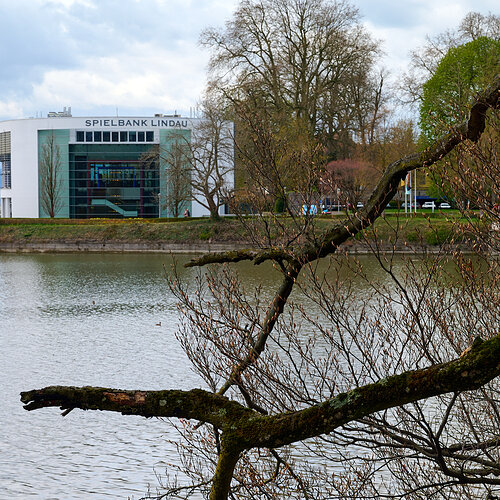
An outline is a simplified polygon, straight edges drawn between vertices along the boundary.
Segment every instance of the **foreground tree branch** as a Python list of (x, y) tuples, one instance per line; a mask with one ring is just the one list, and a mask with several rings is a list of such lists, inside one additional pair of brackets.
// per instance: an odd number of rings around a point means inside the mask
[(226, 499), (233, 471), (241, 451), (256, 448), (275, 448), (331, 432), (342, 425), (379, 411), (447, 393), (478, 389), (500, 374), (500, 335), (486, 341), (476, 340), (466, 354), (450, 362), (392, 376), (375, 383), (353, 389), (324, 402), (295, 412), (268, 416), (264, 416), (222, 396), (201, 390), (181, 391), (123, 391), (107, 388), (54, 386), (21, 393), (21, 400), (28, 411), (46, 407), (59, 407), (63, 410), (73, 409), (114, 411), (127, 415), (138, 415), (146, 417), (172, 417), (192, 419), (210, 423), (223, 430), (222, 448), (213, 482), (211, 499)]
[(261, 447), (274, 448), (330, 432), (341, 425), (379, 411), (447, 393), (478, 389), (500, 374), (500, 335), (486, 341), (476, 340), (466, 354), (452, 361), (419, 370), (409, 371), (383, 379), (375, 383), (352, 389), (322, 403), (296, 412), (267, 416), (261, 414), (225, 397), (199, 389), (184, 391), (178, 390), (148, 391), (121, 390), (106, 388), (53, 386), (21, 393), (21, 400), (28, 411), (49, 407), (59, 407), (63, 410), (78, 408), (85, 410), (98, 410), (119, 412), (125, 415), (137, 415), (147, 417), (175, 417), (208, 422), (237, 438), (239, 450)]
[[(114, 389), (86, 387), (81, 388), (55, 386), (21, 393), (21, 399), (27, 410), (49, 407), (60, 407), (66, 415), (73, 408), (113, 411), (131, 415), (184, 418), (209, 423), (222, 431), (222, 436), (217, 468), (212, 481), (211, 499), (227, 499), (235, 467), (242, 452), (256, 448), (275, 448), (332, 432), (339, 427), (377, 412), (440, 395), (477, 389), (500, 375), (500, 337), (495, 330), (491, 339), (483, 342), (478, 340), (461, 357), (445, 363), (435, 364), (423, 369), (408, 371), (379, 380), (374, 383), (357, 387), (324, 401), (318, 404), (306, 406), (303, 399), (297, 406), (299, 411), (263, 415), (223, 396), (232, 385), (240, 383), (245, 370), (256, 362), (264, 351), (267, 341), (286, 305), (300, 272), (306, 264), (335, 252), (337, 248), (349, 238), (370, 225), (381, 215), (384, 207), (393, 196), (400, 182), (409, 171), (432, 165), (465, 140), (477, 141), (485, 127), (486, 114), (489, 108), (499, 108), (500, 76), (472, 108), (468, 121), (421, 153), (405, 157), (389, 166), (379, 182), (365, 208), (354, 217), (341, 222), (309, 242), (291, 249), (244, 250), (202, 257), (191, 262), (189, 266), (200, 266), (216, 262), (234, 262), (249, 260), (257, 264), (266, 260), (277, 262), (283, 274), (281, 283), (262, 320), (254, 320), (259, 330), (247, 353), (247, 347), (234, 361), (234, 366), (217, 394), (201, 390), (181, 391), (126, 391)], [(388, 372), (400, 371), (401, 367)]]
[(499, 107), (500, 75), (477, 100), (471, 109), (469, 119), (438, 140), (422, 152), (410, 155), (389, 165), (374, 190), (365, 208), (352, 217), (341, 221), (314, 241), (293, 249), (265, 249), (258, 251), (249, 249), (205, 255), (186, 264), (186, 267), (202, 266), (213, 263), (224, 263), (248, 260), (258, 264), (268, 260), (273, 260), (279, 263), (286, 261), (288, 265), (281, 285), (269, 307), (255, 346), (250, 351), (244, 360), (236, 365), (230, 377), (220, 390), (218, 394), (224, 394), (251, 363), (257, 360), (264, 349), (269, 335), (282, 312), (294, 285), (295, 281), (304, 265), (334, 253), (338, 247), (364, 229), (372, 225), (382, 214), (385, 207), (395, 194), (401, 182), (410, 171), (430, 166), (445, 156), (459, 144), (468, 139), (476, 142), (484, 130), (487, 110)]
[(253, 412), (236, 402), (200, 389), (195, 389), (188, 391), (175, 390), (153, 391), (124, 390), (95, 387), (74, 387), (52, 386), (42, 389), (21, 393), (21, 401), (25, 403), (24, 408), (29, 411), (46, 407), (59, 407), (64, 410), (79, 408), (85, 410), (97, 410), (119, 412), (125, 415), (138, 415), (146, 417), (171, 417), (202, 420), (210, 423), (219, 428), (224, 428), (227, 424), (229, 415), (232, 420), (242, 417), (247, 413), (252, 416)]

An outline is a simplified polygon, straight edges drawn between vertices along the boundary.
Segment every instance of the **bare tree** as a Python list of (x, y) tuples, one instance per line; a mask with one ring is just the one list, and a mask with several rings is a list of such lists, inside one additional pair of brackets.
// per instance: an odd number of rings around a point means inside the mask
[(364, 202), (373, 189), (378, 173), (376, 169), (369, 164), (364, 162), (352, 160), (338, 160), (328, 163), (325, 173), (321, 179), (321, 191), (323, 195), (333, 200), (338, 199), (341, 204), (355, 208), (359, 202)]
[(199, 117), (193, 124), (190, 136), (183, 131), (171, 131), (167, 139), (168, 147), (156, 147), (142, 157), (145, 162), (153, 160), (158, 161), (166, 174), (166, 183), (161, 188), (163, 192), (163, 206), (177, 218), (187, 202), (194, 200), (209, 211), (211, 219), (219, 219), (219, 209), (230, 199), (234, 183), (234, 136), (232, 123), (225, 119), (225, 112), (211, 99), (207, 97), (202, 103), (199, 109)]
[(174, 217), (179, 217), (188, 202), (192, 199), (191, 186), (191, 163), (189, 157), (189, 149), (188, 144), (182, 135), (173, 132), (169, 139), (170, 145), (166, 148), (155, 147), (143, 160), (154, 159), (160, 163), (160, 169), (164, 169), (165, 175), (164, 185), (160, 187), (160, 202), (162, 207), (167, 209), (169, 213)]
[[(202, 34), (201, 43), (212, 49), (211, 72), (213, 84), (232, 99), (242, 100), (249, 91), (258, 92), (262, 104), (273, 110), (278, 121), (284, 116), (293, 117), (312, 135), (321, 135), (331, 155), (347, 155), (337, 149), (346, 144), (344, 136), (350, 137), (354, 129), (364, 134), (367, 123), (377, 115), (380, 99), (373, 99), (379, 88), (381, 81), (373, 70), (374, 60), (379, 47), (360, 24), (358, 11), (346, 0), (244, 0), (238, 7), (233, 17), (222, 30), (208, 29)], [(361, 122), (358, 113), (364, 114)]]
[[(270, 498), (282, 495), (298, 498), (370, 498), (393, 497), (417, 498), (440, 495), (444, 498), (492, 496), (500, 485), (498, 384), (500, 351), (498, 307), (498, 270), (492, 262), (480, 279), (472, 279), (471, 261), (457, 257), (457, 265), (468, 286), (448, 285), (451, 278), (441, 274), (441, 283), (428, 279), (444, 266), (440, 259), (422, 260), (424, 272), (409, 261), (408, 275), (400, 277), (391, 260), (379, 260), (397, 288), (377, 286), (371, 301), (353, 302), (357, 291), (340, 266), (332, 279), (316, 272), (318, 261), (335, 253), (345, 241), (372, 226), (408, 172), (429, 166), (460, 145), (479, 141), (489, 108), (499, 108), (499, 77), (475, 103), (467, 120), (421, 152), (402, 158), (387, 167), (363, 210), (321, 231), (318, 225), (314, 233), (305, 231), (292, 243), (207, 255), (192, 261), (189, 266), (248, 261), (258, 264), (271, 260), (280, 273), (275, 294), (262, 304), (265, 297), (258, 293), (253, 302), (228, 267), (207, 269), (205, 286), (202, 274), (194, 294), (174, 275), (170, 282), (180, 301), (184, 321), (178, 337), (210, 390), (126, 391), (106, 388), (54, 386), (22, 393), (21, 398), (27, 410), (59, 405), (66, 414), (74, 408), (116, 411), (126, 414), (192, 419), (207, 425), (183, 428), (186, 439), (196, 435), (197, 450), (203, 451), (205, 459), (195, 484), (170, 490), (167, 495), (185, 497), (195, 489), (207, 492), (211, 499), (242, 498)], [(317, 445), (336, 447), (344, 469), (337, 475), (327, 468), (322, 475), (308, 462), (296, 473), (297, 462), (286, 447), (294, 443), (314, 455)], [(321, 309), (321, 315), (313, 314), (308, 302), (291, 292), (298, 289)], [(375, 477), (387, 469), (394, 482), (375, 483)], [(370, 245), (379, 256), (376, 237)], [(358, 454), (360, 445), (372, 454)], [(474, 300), (477, 291), (481, 294), (480, 303)], [(343, 266), (341, 258), (332, 265)], [(376, 459), (383, 454), (382, 466)]]
[(41, 148), (39, 169), (40, 183), (40, 203), (41, 207), (50, 218), (54, 218), (58, 211), (61, 209), (63, 202), (61, 190), (62, 189), (61, 178), (61, 158), (59, 145), (56, 142), (54, 132), (47, 136)]
[(191, 177), (192, 196), (197, 202), (208, 210), (212, 219), (219, 219), (219, 209), (230, 199), (234, 183), (234, 133), (232, 125), (225, 117), (225, 113), (213, 98), (207, 96), (200, 106), (200, 119), (193, 129), (191, 141), (187, 145), (192, 176)]

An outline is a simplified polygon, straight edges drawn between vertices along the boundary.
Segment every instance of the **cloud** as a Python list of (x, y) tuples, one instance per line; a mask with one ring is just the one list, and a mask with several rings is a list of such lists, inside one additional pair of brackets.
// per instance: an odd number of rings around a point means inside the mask
[[(136, 109), (154, 109), (159, 112), (170, 112), (176, 109), (188, 109), (196, 104), (196, 99), (203, 91), (204, 79), (200, 78), (199, 68), (206, 64), (206, 56), (200, 55), (200, 49), (194, 44), (184, 44), (173, 52), (164, 49), (150, 50), (150, 45), (145, 43), (129, 44), (127, 53), (119, 56), (115, 55), (97, 58), (90, 58), (78, 69), (59, 69), (45, 72), (42, 82), (34, 86), (33, 95), (34, 102), (52, 103), (57, 107), (72, 105), (74, 110), (98, 108), (104, 105), (122, 110), (132, 107)], [(181, 75), (178, 68), (183, 68)]]
[[(41, 110), (45, 112), (72, 105), (74, 113), (103, 114), (115, 113), (118, 106), (120, 113), (159, 111), (188, 111), (200, 96), (205, 82), (205, 73), (209, 55), (197, 45), (199, 33), (208, 26), (221, 26), (231, 15), (240, 0), (18, 0), (14, 1), (0, 0), (0, 16), (2, 23), (0, 34), (0, 58), (2, 65), (0, 84), (0, 119), (21, 117), (23, 112), (30, 116)], [(427, 0), (353, 0), (364, 16), (364, 23), (377, 39), (387, 40), (384, 45), (387, 55), (384, 64), (394, 70), (406, 65), (408, 52), (425, 43), (425, 34), (433, 34), (454, 28), (468, 11), (477, 10), (485, 13), (496, 10), (494, 0), (442, 0), (438, 2)]]
[[(205, 70), (209, 55), (197, 46), (198, 33), (208, 24), (215, 24), (228, 17), (236, 2), (200, 0), (193, 2), (182, 0), (19, 0), (0, 3), (0, 16), (3, 20), (3, 29), (0, 33), (0, 57), (2, 61), (1, 96), (0, 117), (7, 117), (6, 111), (24, 109), (33, 115), (38, 110), (72, 104), (75, 111), (80, 108), (108, 108), (110, 103), (121, 108), (134, 107), (189, 109), (200, 95), (205, 81)], [(8, 105), (12, 101), (17, 101), (18, 105)]]

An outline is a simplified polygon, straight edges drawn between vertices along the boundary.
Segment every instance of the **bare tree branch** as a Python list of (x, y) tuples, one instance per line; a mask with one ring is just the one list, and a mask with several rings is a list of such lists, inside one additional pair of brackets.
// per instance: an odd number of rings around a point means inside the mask
[(447, 393), (478, 389), (500, 374), (500, 335), (486, 341), (476, 341), (467, 353), (452, 361), (419, 370), (409, 371), (383, 379), (375, 383), (356, 388), (321, 403), (296, 412), (266, 416), (219, 395), (196, 389), (188, 391), (175, 390), (157, 391), (124, 391), (106, 388), (53, 386), (21, 393), (21, 400), (28, 411), (46, 407), (59, 407), (64, 410), (71, 408), (112, 411), (128, 415), (138, 415), (148, 417), (176, 417), (209, 422), (232, 436), (235, 441), (231, 446), (240, 450), (262, 447), (274, 448), (331, 432), (339, 426), (379, 411)]

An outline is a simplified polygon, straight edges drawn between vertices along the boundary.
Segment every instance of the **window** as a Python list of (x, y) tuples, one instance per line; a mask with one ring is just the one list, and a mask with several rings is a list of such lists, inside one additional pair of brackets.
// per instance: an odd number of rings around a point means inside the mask
[(7, 218), (13, 217), (12, 216), (12, 199), (10, 198), (0, 198), (1, 205), (0, 206), (0, 217)]
[(7, 156), (10, 158), (10, 154), (8, 155), (0, 155), (0, 187), (11, 189), (11, 170), (10, 159), (6, 160)]
[[(120, 188), (139, 187), (140, 175), (140, 171), (139, 162), (132, 161), (130, 162), (115, 162), (93, 163), (89, 163), (90, 183), (90, 188)], [(127, 195), (127, 191), (113, 191), (113, 194), (118, 195), (122, 197)], [(128, 192), (128, 195), (141, 196), (139, 192)]]
[(115, 143), (122, 142), (147, 142), (151, 143), (154, 142), (155, 136), (154, 131), (86, 131), (76, 130), (76, 142), (93, 142), (97, 143), (104, 142), (111, 142)]

